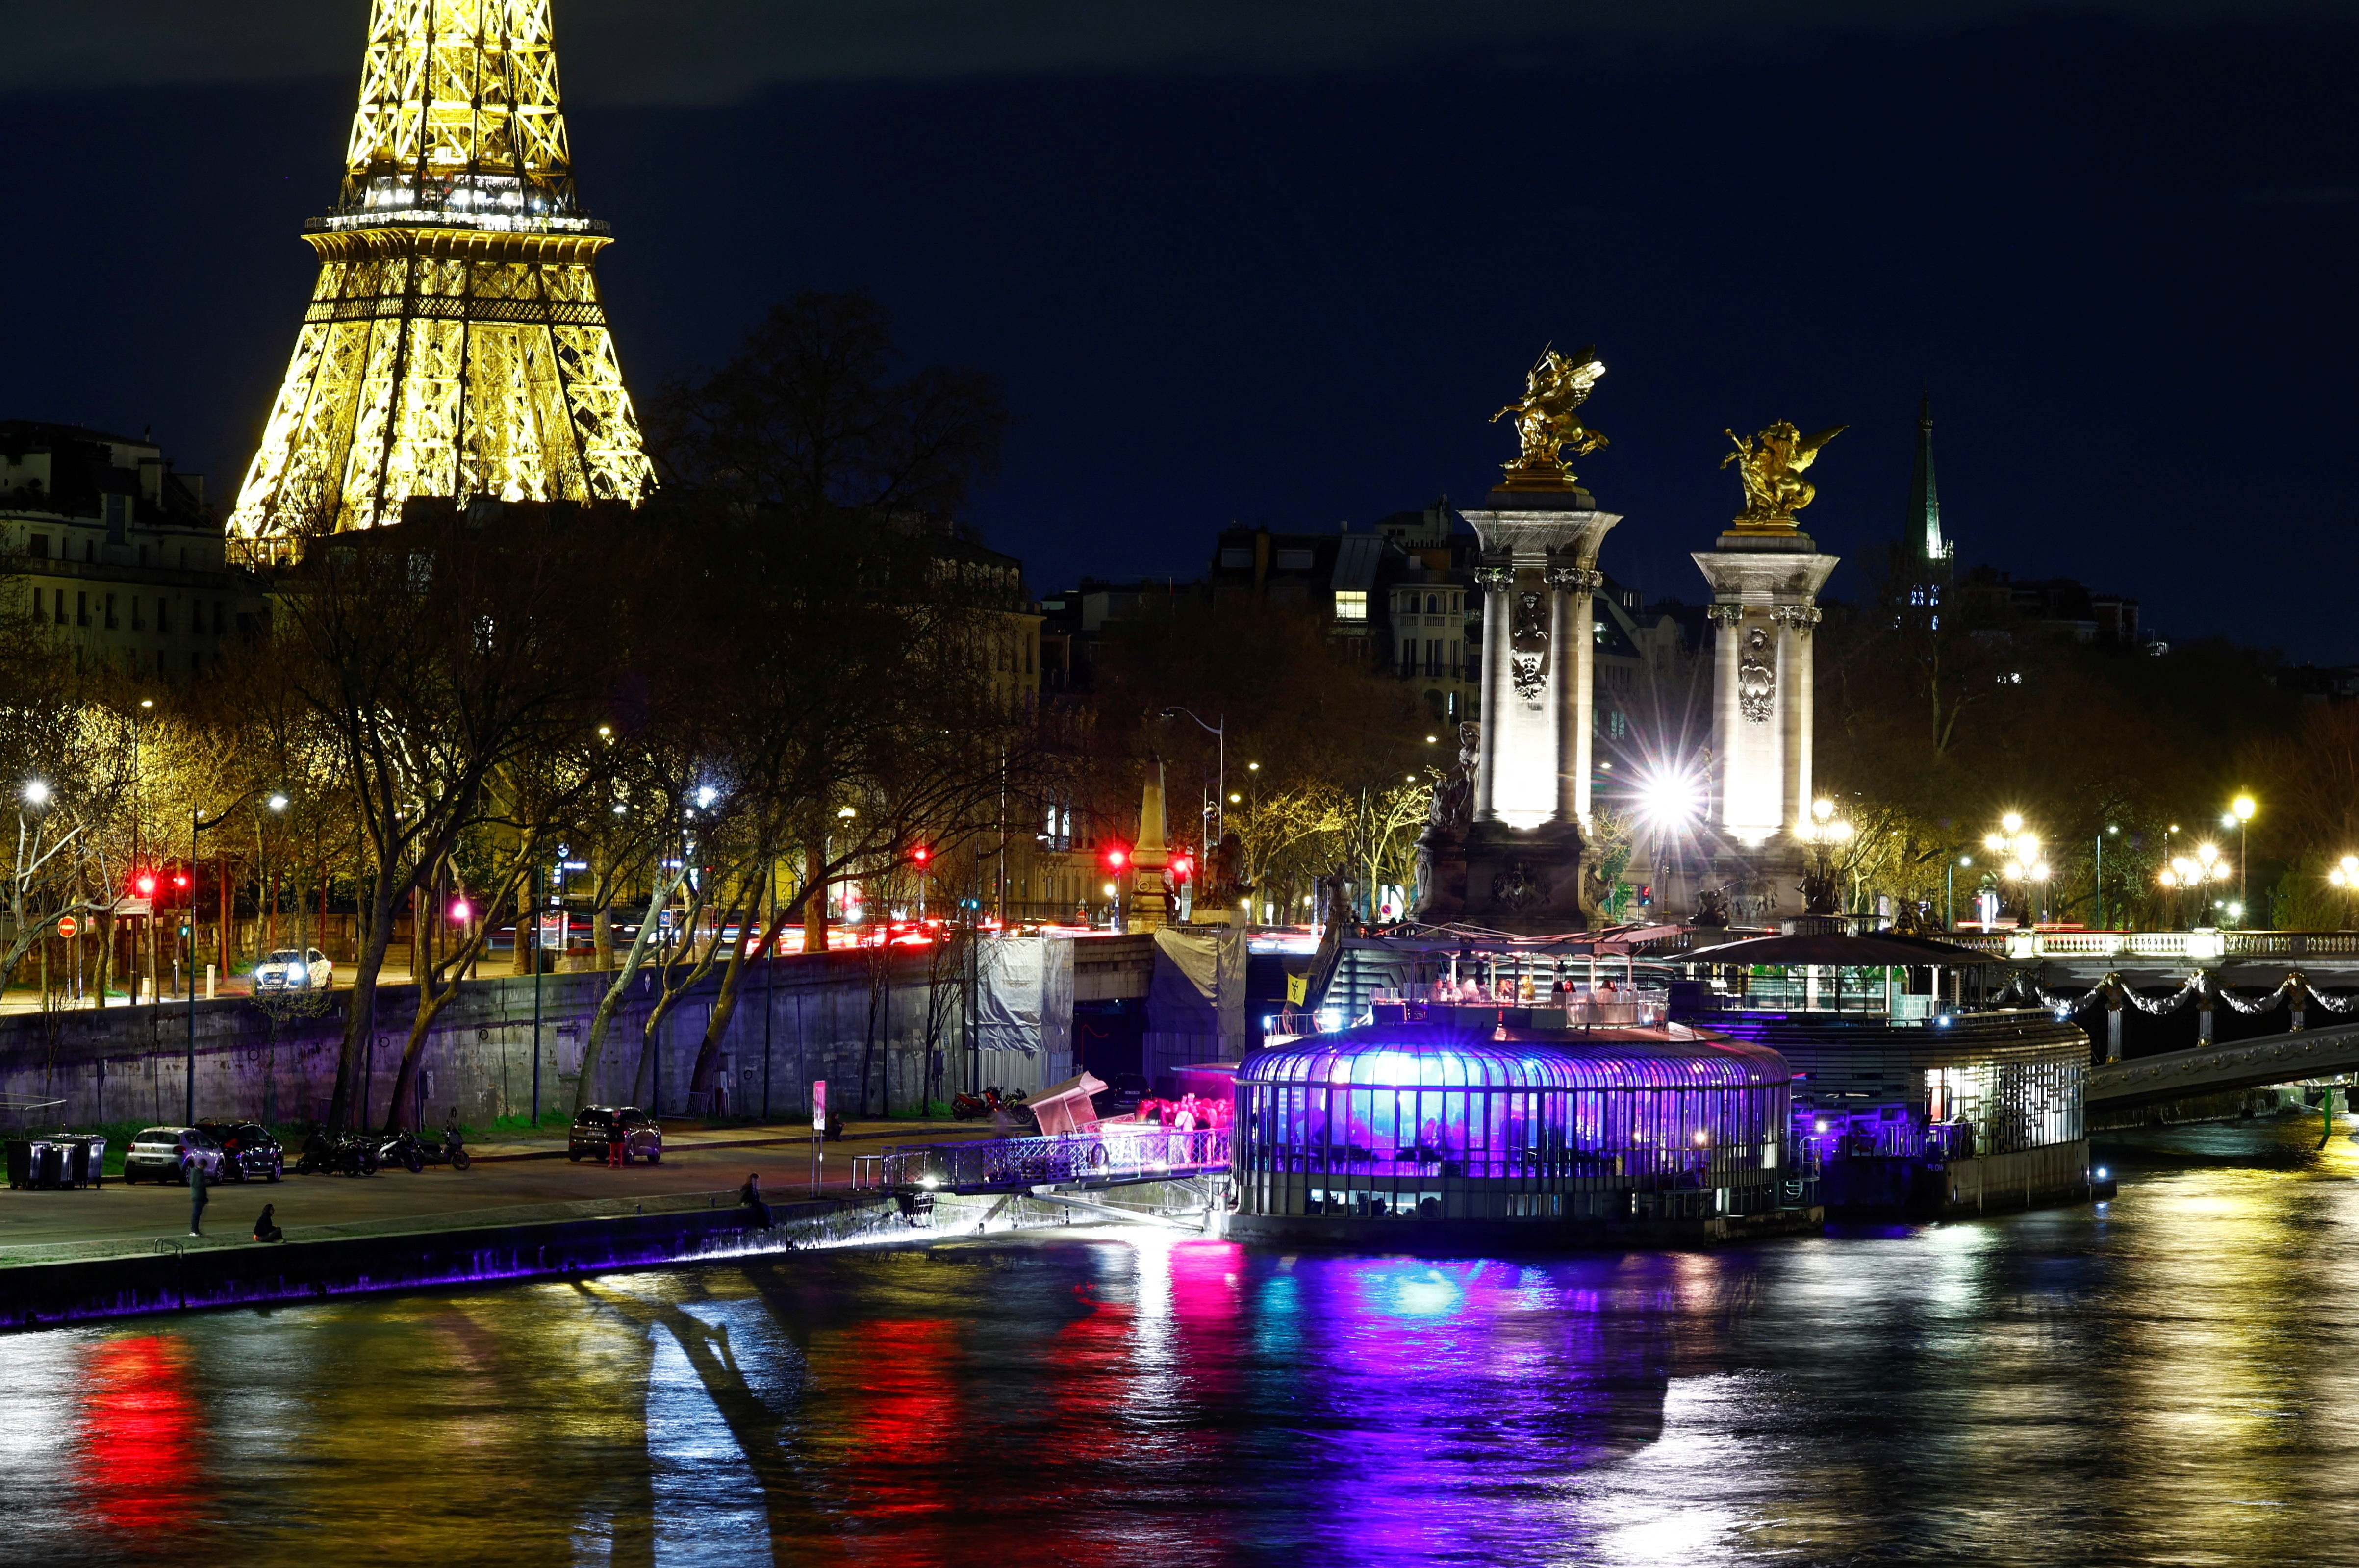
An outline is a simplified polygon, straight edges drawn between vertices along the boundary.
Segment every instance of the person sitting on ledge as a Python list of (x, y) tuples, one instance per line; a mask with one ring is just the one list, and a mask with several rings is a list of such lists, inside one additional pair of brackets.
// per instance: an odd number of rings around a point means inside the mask
[(774, 1228), (773, 1217), (769, 1207), (760, 1195), (758, 1173), (750, 1173), (747, 1181), (742, 1186), (740, 1193), (741, 1205), (750, 1212), (752, 1225), (766, 1230)]
[(276, 1224), (274, 1218), (275, 1204), (266, 1203), (254, 1227), (253, 1239), (258, 1243), (284, 1242), (285, 1236), (282, 1228)]

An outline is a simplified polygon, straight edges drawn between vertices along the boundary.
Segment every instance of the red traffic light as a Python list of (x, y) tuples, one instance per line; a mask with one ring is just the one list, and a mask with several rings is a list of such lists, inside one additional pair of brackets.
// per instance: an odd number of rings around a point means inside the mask
[(1169, 868), (1170, 875), (1174, 881), (1184, 882), (1189, 879), (1192, 872), (1192, 860), (1184, 853), (1174, 855), (1170, 862)]
[(155, 894), (158, 885), (158, 880), (154, 873), (143, 872), (136, 877), (134, 883), (135, 891), (139, 897), (149, 898)]
[(912, 848), (911, 858), (915, 864), (921, 866), (929, 863), (931, 856), (931, 850), (927, 846), (921, 844)]
[(1104, 850), (1103, 858), (1106, 865), (1110, 869), (1119, 871), (1129, 864), (1129, 851), (1125, 846), (1114, 845)]
[(178, 873), (173, 875), (172, 885), (177, 888), (186, 888), (189, 885), (189, 877), (184, 873)]

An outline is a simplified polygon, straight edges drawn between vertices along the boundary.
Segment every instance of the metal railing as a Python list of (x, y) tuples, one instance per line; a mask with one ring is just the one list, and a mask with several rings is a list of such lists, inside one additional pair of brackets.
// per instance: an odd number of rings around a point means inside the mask
[(1111, 1184), (1225, 1173), (1230, 1165), (1230, 1128), (1175, 1129), (1157, 1127), (1105, 1124), (1088, 1131), (1052, 1136), (890, 1148), (879, 1156), (861, 1158), (854, 1170), (854, 1187), (868, 1190), (923, 1189), (962, 1192), (1012, 1190), (1038, 1185), (1075, 1182)]

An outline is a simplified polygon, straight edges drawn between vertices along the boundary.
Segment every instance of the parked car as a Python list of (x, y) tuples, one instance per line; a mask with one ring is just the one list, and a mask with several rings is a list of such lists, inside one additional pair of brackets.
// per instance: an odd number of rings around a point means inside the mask
[(221, 1180), (224, 1157), (222, 1149), (210, 1134), (199, 1127), (154, 1127), (136, 1134), (125, 1154), (123, 1180), (127, 1183), (151, 1180), (160, 1183), (186, 1182), (189, 1163), (201, 1164), (210, 1179)]
[(1118, 1073), (1110, 1087), (1092, 1096), (1092, 1103), (1101, 1119), (1110, 1119), (1134, 1114), (1150, 1091), (1147, 1078), (1137, 1073)]
[(642, 1158), (650, 1165), (661, 1162), (662, 1134), (652, 1117), (640, 1107), (590, 1106), (578, 1115), (569, 1132), (568, 1159), (576, 1161), (585, 1157), (603, 1160), (608, 1158), (614, 1129), (619, 1125), (623, 1132), (625, 1163)]
[(198, 1129), (211, 1136), (224, 1154), (221, 1172), (223, 1179), (240, 1181), (257, 1178), (272, 1182), (280, 1180), (286, 1171), (283, 1146), (261, 1125), (250, 1122), (219, 1123), (200, 1122)]
[(266, 991), (328, 989), (332, 983), (333, 963), (318, 949), (281, 950), (269, 953), (254, 970), (254, 988), (257, 993)]

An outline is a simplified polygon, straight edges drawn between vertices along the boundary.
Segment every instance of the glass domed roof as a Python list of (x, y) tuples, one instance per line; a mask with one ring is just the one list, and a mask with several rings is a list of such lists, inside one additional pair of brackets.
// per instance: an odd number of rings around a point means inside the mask
[(1501, 1040), (1495, 1032), (1414, 1021), (1370, 1024), (1288, 1042), (1248, 1054), (1238, 1072), (1239, 1084), (1419, 1089), (1581, 1090), (1742, 1088), (1788, 1083), (1791, 1071), (1775, 1050), (1688, 1030), (1658, 1038), (1634, 1037), (1636, 1031)]

